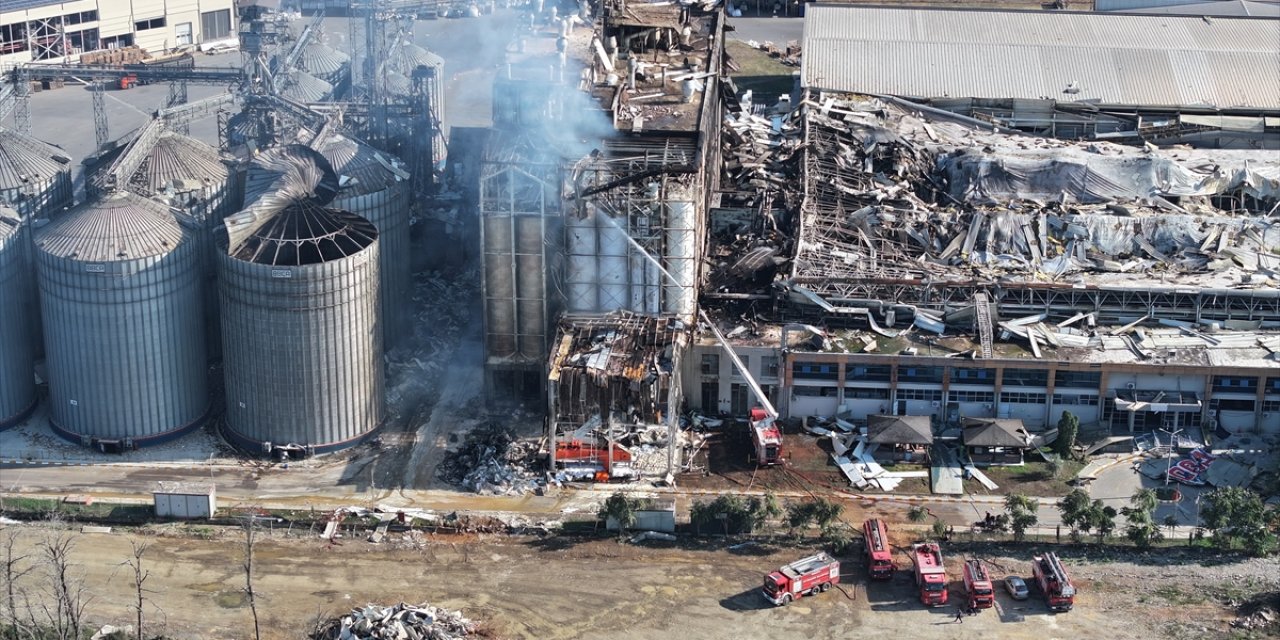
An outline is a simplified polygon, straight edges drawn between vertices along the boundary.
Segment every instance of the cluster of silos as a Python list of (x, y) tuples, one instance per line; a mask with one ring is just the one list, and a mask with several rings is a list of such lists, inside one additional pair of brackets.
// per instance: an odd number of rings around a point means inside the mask
[(314, 145), (329, 163), (339, 180), (340, 190), (332, 203), (333, 207), (353, 212), (374, 224), (378, 232), (381, 290), (381, 310), (385, 345), (390, 348), (406, 332), (409, 316), (404, 312), (410, 292), (411, 270), (410, 249), (411, 185), (407, 171), (398, 159), (384, 154), (365, 144), (344, 136), (331, 135)]
[(35, 233), (37, 273), (45, 339), (52, 428), (61, 436), (84, 445), (128, 449), (166, 441), (199, 426), (210, 409), (205, 352), (205, 318), (201, 283), (204, 256), (192, 232), (182, 226), (168, 206), (127, 191), (106, 194), (72, 208)]
[(0, 429), (10, 426), (24, 419), (36, 405), (37, 399), (33, 373), (36, 338), (31, 311), (33, 297), (30, 264), (29, 222), (19, 216), (14, 209), (0, 206)]
[(333, 206), (340, 182), (326, 158), (309, 147), (293, 145), (264, 151), (249, 166), (246, 177), (246, 207), (225, 221), (226, 234), (219, 234), (219, 275), (226, 397), (225, 435), (233, 444), (247, 451), (269, 453), (276, 447), (302, 447), (311, 453), (324, 453), (357, 444), (382, 424), (385, 408), (379, 280), (379, 231), (367, 219)]
[[(389, 67), (393, 74), (388, 74), (388, 89), (390, 93), (404, 97), (410, 96), (412, 92), (414, 74), (422, 68), (429, 70), (430, 76), (427, 87), (435, 117), (442, 120), (444, 115), (444, 59), (422, 47), (408, 42), (403, 42), (393, 50), (389, 58)], [(443, 136), (437, 134), (432, 142), (433, 158), (437, 164), (445, 158), (446, 148)]]
[(196, 139), (172, 131), (161, 134), (132, 178), (129, 188), (167, 203), (181, 213), (179, 220), (192, 231), (201, 256), (202, 270), (202, 288), (205, 300), (206, 326), (206, 354), (211, 361), (220, 360), (220, 333), (217, 320), (216, 251), (213, 240), (215, 230), (220, 227), (223, 219), (238, 208), (239, 198), (235, 184), (235, 176), (216, 149)]

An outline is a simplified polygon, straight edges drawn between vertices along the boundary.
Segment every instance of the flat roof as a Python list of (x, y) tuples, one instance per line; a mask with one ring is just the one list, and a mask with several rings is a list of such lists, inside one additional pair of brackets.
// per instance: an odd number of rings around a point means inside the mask
[(1049, 99), (1123, 105), (1275, 109), (1280, 107), (1280, 21), (1248, 18), (1217, 18), (1208, 20), (1195, 16), (1115, 14), (1048, 11), (1004, 11), (904, 8), (812, 4), (806, 9), (802, 69), (802, 85), (815, 89), (920, 98), (951, 97)]

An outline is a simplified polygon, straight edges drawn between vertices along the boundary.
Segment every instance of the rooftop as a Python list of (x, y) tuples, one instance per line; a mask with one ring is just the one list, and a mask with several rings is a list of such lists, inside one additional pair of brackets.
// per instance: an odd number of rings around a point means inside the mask
[(1280, 32), (1280, 21), (1245, 18), (1203, 19), (1197, 16), (1148, 15), (1046, 11), (998, 11), (878, 7), (816, 3), (806, 10), (801, 82), (808, 88), (918, 98), (961, 97), (1077, 100), (1117, 105), (1237, 107), (1280, 110)]

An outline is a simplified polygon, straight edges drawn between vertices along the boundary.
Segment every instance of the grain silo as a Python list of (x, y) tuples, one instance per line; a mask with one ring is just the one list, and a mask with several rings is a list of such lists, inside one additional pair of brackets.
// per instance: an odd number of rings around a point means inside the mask
[(14, 131), (0, 128), (0, 204), (8, 204), (22, 217), (47, 217), (72, 202), (71, 157), (53, 146)]
[(301, 103), (311, 103), (328, 101), (333, 97), (334, 87), (327, 82), (300, 70), (293, 70), (279, 76), (275, 81), (278, 93), (282, 96)]
[[(422, 47), (411, 43), (403, 43), (392, 52), (390, 59), (390, 67), (405, 78), (404, 83), (396, 86), (407, 86), (403, 95), (411, 95), (415, 70), (422, 66), (431, 70), (427, 87), (435, 121), (444, 122), (444, 59)], [(438, 133), (432, 141), (433, 158), (437, 164), (444, 159), (447, 151), (444, 136)]]
[[(324, 157), (306, 146), (293, 145), (266, 151), (255, 160), (245, 181), (252, 198), (245, 210), (226, 219), (226, 235), (220, 235), (220, 283), (226, 395), (225, 435), (233, 444), (248, 451), (270, 453), (274, 447), (300, 446), (312, 453), (324, 453), (355, 445), (381, 425), (385, 409), (381, 324), (379, 318), (378, 232), (373, 224), (355, 214), (328, 206), (338, 191), (338, 179)], [(267, 176), (275, 176), (270, 189), (260, 189)]]
[(304, 48), (298, 62), (301, 69), (313, 76), (330, 84), (340, 96), (344, 93), (350, 79), (350, 58), (347, 54), (327, 46), (313, 39)]
[(33, 372), (36, 339), (30, 311), (33, 291), (29, 258), (29, 222), (19, 217), (16, 210), (0, 206), (0, 429), (10, 426), (24, 419), (35, 406), (37, 400)]
[(209, 409), (204, 333), (203, 299), (200, 288), (202, 259), (197, 243), (165, 205), (130, 192), (115, 192), (78, 205), (36, 233), (37, 272), (45, 338), (52, 421), (55, 432), (71, 440), (104, 449), (139, 447), (166, 441), (200, 425)]
[(350, 211), (372, 222), (378, 230), (383, 330), (385, 345), (389, 347), (405, 333), (408, 314), (403, 313), (410, 290), (411, 270), (409, 236), (411, 197), (409, 175), (398, 159), (382, 153), (367, 145), (343, 136), (327, 136), (315, 146), (330, 164), (337, 175), (340, 191), (332, 203), (333, 207)]
[(231, 172), (216, 149), (196, 139), (174, 132), (166, 132), (160, 136), (131, 179), (129, 187), (138, 193), (158, 199), (183, 213), (179, 220), (191, 230), (202, 257), (203, 285), (206, 317), (207, 355), (212, 362), (220, 359), (220, 334), (217, 321), (216, 257), (213, 238), (215, 228), (220, 227), (222, 219), (235, 210), (238, 198), (233, 183), (235, 174)]

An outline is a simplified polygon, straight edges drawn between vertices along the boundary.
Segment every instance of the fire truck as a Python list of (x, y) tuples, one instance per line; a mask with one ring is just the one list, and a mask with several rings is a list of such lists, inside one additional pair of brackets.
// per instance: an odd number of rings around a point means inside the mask
[(891, 579), (895, 570), (887, 537), (887, 527), (881, 519), (870, 519), (864, 522), (864, 544), (868, 562), (870, 578), (884, 580)]
[(935, 543), (921, 543), (913, 545), (911, 557), (913, 562), (916, 582), (921, 602), (928, 606), (941, 606), (947, 604), (947, 579), (939, 546)]
[(787, 565), (774, 572), (768, 574), (764, 577), (762, 593), (765, 598), (775, 605), (785, 605), (799, 597), (827, 591), (831, 585), (840, 582), (840, 562), (824, 552), (820, 552)]
[(776, 416), (770, 414), (764, 408), (752, 408), (750, 416), (750, 423), (752, 440), (757, 466), (769, 466), (783, 464), (783, 449), (781, 433), (775, 422)]
[(1068, 611), (1072, 609), (1074, 601), (1075, 589), (1059, 559), (1052, 553), (1047, 553), (1043, 556), (1037, 556), (1033, 558), (1033, 575), (1036, 580), (1049, 608), (1053, 611)]
[(987, 571), (980, 561), (975, 559), (970, 559), (965, 561), (963, 569), (963, 581), (969, 609), (980, 609), (991, 608), (994, 604), (994, 589)]

